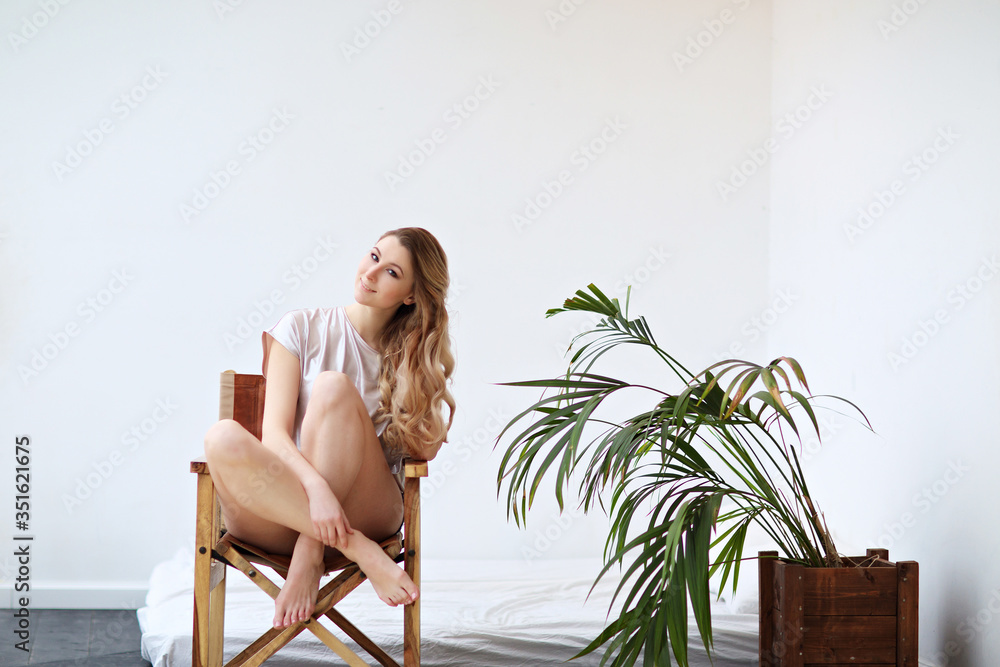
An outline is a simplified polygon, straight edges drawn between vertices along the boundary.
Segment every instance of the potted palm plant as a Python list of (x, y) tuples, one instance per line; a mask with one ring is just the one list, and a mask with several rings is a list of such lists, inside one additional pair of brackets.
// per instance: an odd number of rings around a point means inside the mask
[[(761, 665), (801, 665), (816, 662), (916, 664), (916, 563), (899, 573), (883, 550), (871, 550), (866, 558), (849, 558), (839, 555), (821, 512), (811, 495), (800, 462), (800, 432), (807, 427), (820, 435), (816, 412), (831, 399), (850, 410), (869, 429), (868, 420), (853, 403), (837, 396), (811, 396), (802, 366), (788, 356), (763, 365), (728, 359), (694, 374), (657, 344), (644, 318), (630, 318), (627, 309), (592, 285), (546, 315), (578, 311), (597, 314), (598, 322), (575, 337), (567, 373), (554, 378), (505, 383), (544, 390), (541, 397), (506, 424), (497, 442), (508, 442), (498, 470), (498, 493), (506, 489), (507, 515), (522, 526), (546, 475), (554, 478), (554, 492), (561, 509), (573, 484), (584, 512), (603, 506), (612, 519), (598, 581), (614, 569), (622, 572), (615, 596), (622, 601), (620, 614), (578, 656), (605, 646), (604, 665), (669, 665), (671, 653), (681, 667), (688, 665), (689, 608), (707, 652), (712, 644), (709, 578), (719, 575), (721, 590), (738, 584), (748, 527), (759, 525), (781, 552), (760, 553)], [(664, 388), (635, 384), (595, 371), (607, 353), (622, 345), (641, 345), (668, 373)], [(847, 590), (832, 593), (841, 602), (823, 602), (817, 612), (801, 599), (821, 597), (835, 587), (827, 576), (818, 584), (802, 584), (801, 570), (850, 572)], [(608, 419), (608, 398), (630, 393), (646, 396), (641, 411), (624, 419)], [(872, 615), (904, 616), (902, 631), (897, 620), (880, 622), (879, 637), (868, 640)], [(871, 580), (892, 580), (892, 590), (871, 591)], [(875, 654), (857, 652), (872, 642), (878, 646)], [(898, 603), (901, 597), (912, 601), (912, 611)], [(875, 578), (867, 574), (871, 568), (887, 570)], [(861, 615), (862, 621), (843, 621), (850, 614)], [(831, 636), (849, 633), (843, 643)]]

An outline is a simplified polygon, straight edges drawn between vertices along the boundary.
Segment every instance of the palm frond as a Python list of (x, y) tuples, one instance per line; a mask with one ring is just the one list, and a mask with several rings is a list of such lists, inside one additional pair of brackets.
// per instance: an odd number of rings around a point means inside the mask
[[(688, 665), (688, 609), (694, 618), (704, 649), (711, 654), (713, 644), (708, 579), (719, 572), (722, 587), (737, 588), (748, 528), (752, 523), (761, 528), (790, 560), (816, 566), (837, 562), (838, 556), (823, 516), (810, 494), (798, 455), (800, 426), (820, 434), (817, 397), (812, 396), (801, 365), (792, 357), (779, 357), (764, 365), (738, 359), (724, 360), (694, 374), (657, 344), (644, 318), (628, 317), (629, 292), (624, 307), (591, 284), (545, 315), (575, 311), (593, 313), (601, 319), (572, 340), (573, 353), (564, 376), (506, 384), (541, 389), (544, 394), (505, 425), (496, 443), (509, 438), (497, 475), (498, 494), (506, 487), (507, 514), (521, 526), (546, 479), (553, 480), (556, 500), (562, 509), (574, 479), (584, 512), (601, 506), (611, 520), (605, 547), (605, 565), (595, 579), (595, 585), (613, 570), (621, 571), (612, 606), (621, 602), (621, 612), (579, 655), (604, 647), (603, 665), (630, 667), (641, 661), (643, 665)], [(645, 346), (683, 383), (676, 393), (595, 373), (597, 364), (622, 345)], [(646, 407), (622, 422), (604, 417), (605, 401), (619, 393)], [(870, 423), (853, 402), (827, 396), (852, 408), (870, 429)], [(785, 440), (786, 428), (795, 440)]]

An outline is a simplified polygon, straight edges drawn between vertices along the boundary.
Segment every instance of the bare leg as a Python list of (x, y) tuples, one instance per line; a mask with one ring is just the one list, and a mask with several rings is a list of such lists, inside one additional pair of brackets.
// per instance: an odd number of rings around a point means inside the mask
[[(301, 430), (302, 454), (324, 478), (341, 504), (357, 536), (359, 530), (363, 539), (352, 540), (343, 553), (359, 564), (381, 599), (392, 606), (412, 602), (418, 595), (417, 588), (403, 570), (382, 551), (369, 537), (381, 539), (395, 532), (402, 520), (402, 499), (396, 482), (389, 470), (366, 407), (353, 384), (344, 374), (323, 372), (316, 380)], [(301, 547), (302, 558), (322, 558), (321, 544), (312, 537), (302, 536), (298, 539), (293, 564)], [(289, 599), (303, 600), (305, 596), (301, 588), (311, 586), (314, 605), (317, 585), (305, 577), (292, 583), (291, 576), (286, 586), (289, 590)], [(281, 608), (284, 601), (279, 597), (276, 607)]]
[[(330, 372), (317, 379), (302, 430), (303, 454), (329, 483), (354, 529), (342, 552), (357, 563), (386, 603), (393, 605), (414, 601), (419, 593), (411, 580), (371, 539), (381, 539), (395, 531), (401, 519), (402, 503), (398, 488), (386, 464), (371, 421), (356, 390), (343, 375)], [(273, 452), (231, 420), (224, 420), (212, 427), (206, 437), (206, 453), (230, 532), (242, 539), (272, 552), (293, 554), (289, 576), (276, 603), (275, 625), (286, 625), (313, 613), (319, 578), (316, 574), (323, 558), (322, 544), (313, 537), (308, 499), (298, 479)]]
[(286, 627), (310, 617), (315, 609), (319, 584), (324, 572), (323, 563), (324, 545), (319, 541), (300, 533), (296, 542), (285, 584), (282, 588), (275, 602), (275, 616), (273, 622), (274, 627)]

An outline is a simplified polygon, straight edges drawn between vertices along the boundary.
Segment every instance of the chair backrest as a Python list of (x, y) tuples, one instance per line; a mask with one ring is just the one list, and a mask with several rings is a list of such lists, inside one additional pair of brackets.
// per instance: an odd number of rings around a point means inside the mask
[(220, 383), (220, 419), (233, 419), (239, 423), (256, 438), (261, 438), (266, 379), (261, 375), (238, 374), (233, 371), (226, 371), (221, 374)]

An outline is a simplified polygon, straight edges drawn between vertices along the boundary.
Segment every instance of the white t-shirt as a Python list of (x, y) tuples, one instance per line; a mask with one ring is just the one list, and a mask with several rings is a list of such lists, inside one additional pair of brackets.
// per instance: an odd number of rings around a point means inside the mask
[[(329, 370), (339, 371), (347, 375), (358, 389), (370, 416), (374, 417), (379, 404), (378, 377), (381, 360), (379, 352), (366, 343), (351, 323), (343, 307), (294, 310), (288, 312), (269, 330), (262, 333), (263, 355), (262, 369), (266, 375), (269, 352), (272, 338), (298, 358), (300, 363), (300, 384), (295, 423), (295, 441), (298, 446), (301, 425), (315, 380), (321, 372)], [(380, 437), (386, 425), (384, 421), (375, 431)]]

